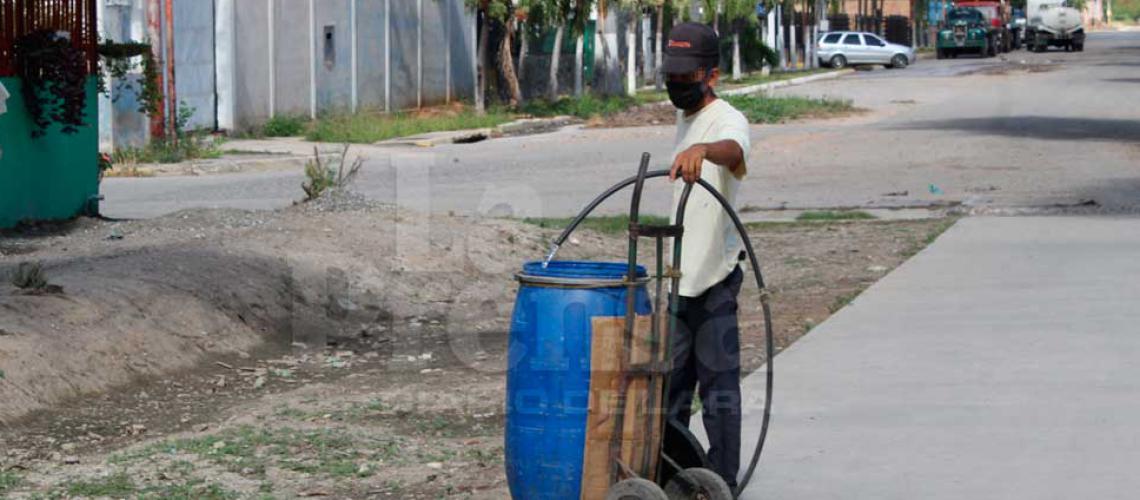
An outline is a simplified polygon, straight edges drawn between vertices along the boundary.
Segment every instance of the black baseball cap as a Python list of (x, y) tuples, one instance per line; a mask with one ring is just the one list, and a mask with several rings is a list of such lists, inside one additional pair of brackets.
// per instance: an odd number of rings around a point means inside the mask
[(715, 31), (708, 25), (690, 22), (677, 25), (673, 27), (669, 34), (664, 51), (664, 59), (661, 70), (664, 74), (684, 74), (691, 73), (701, 68), (709, 68), (718, 66), (720, 58), (719, 43), (719, 38)]

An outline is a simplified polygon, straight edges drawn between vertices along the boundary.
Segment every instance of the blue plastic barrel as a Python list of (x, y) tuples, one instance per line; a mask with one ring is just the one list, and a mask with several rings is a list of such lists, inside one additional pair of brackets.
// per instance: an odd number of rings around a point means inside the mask
[[(622, 282), (629, 267), (624, 263), (554, 261), (544, 268), (540, 262), (527, 263), (518, 276), (520, 283), (511, 323), (508, 362), (505, 447), (506, 472), (511, 493), (515, 500), (580, 499), (591, 368), (592, 317), (625, 317), (627, 288)], [(652, 304), (643, 284), (635, 291), (635, 310), (638, 315), (651, 315)], [(646, 276), (643, 267), (637, 268), (638, 278)]]

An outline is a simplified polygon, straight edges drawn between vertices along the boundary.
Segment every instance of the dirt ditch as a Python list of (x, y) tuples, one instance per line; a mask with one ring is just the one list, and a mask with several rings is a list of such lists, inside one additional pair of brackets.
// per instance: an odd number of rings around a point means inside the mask
[[(33, 293), (4, 284), (0, 292), (0, 398), (9, 403), (0, 408), (0, 497), (288, 498), (297, 496), (423, 498), (457, 495), (479, 499), (507, 496), (502, 464), (502, 403), (509, 317), (516, 288), (511, 276), (521, 262), (541, 256), (554, 231), (507, 220), (421, 216), (348, 197), (275, 212), (191, 211), (147, 221), (120, 222), (81, 220), (56, 230), (10, 235), (3, 239), (0, 275), (6, 275), (21, 262), (41, 261), (48, 281), (63, 292)], [(752, 227), (772, 290), (779, 347), (786, 347), (928, 242), (950, 222), (940, 220), (762, 224)], [(620, 260), (624, 236), (581, 231), (559, 257)], [(742, 299), (743, 358), (749, 371), (763, 363), (757, 292), (747, 288)]]

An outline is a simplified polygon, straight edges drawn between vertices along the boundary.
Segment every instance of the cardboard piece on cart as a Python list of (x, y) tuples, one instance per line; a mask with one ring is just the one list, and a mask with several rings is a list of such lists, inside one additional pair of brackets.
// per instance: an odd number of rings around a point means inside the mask
[[(617, 397), (621, 381), (621, 357), (625, 317), (596, 317), (592, 319), (591, 372), (590, 395), (584, 455), (581, 494), (583, 500), (603, 499), (609, 488), (613, 463), (611, 459), (611, 439), (616, 431)], [(659, 409), (648, 408), (648, 397), (651, 390), (657, 394), (655, 406), (661, 406), (664, 373), (650, 387), (648, 378), (640, 377), (632, 379), (628, 387), (624, 414), (620, 455), (624, 462), (645, 478), (654, 480), (658, 458), (656, 454), (645, 458), (646, 431), (649, 426), (650, 449), (656, 450), (659, 446), (661, 434)], [(635, 364), (649, 362), (652, 350), (650, 346), (651, 316), (637, 316), (631, 350), (631, 361)], [(664, 354), (664, 339), (657, 345), (659, 358)]]

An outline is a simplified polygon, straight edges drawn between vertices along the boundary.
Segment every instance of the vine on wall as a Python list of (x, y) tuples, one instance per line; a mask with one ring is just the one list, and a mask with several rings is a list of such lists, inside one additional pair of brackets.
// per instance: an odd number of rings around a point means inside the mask
[[(121, 96), (120, 92), (129, 90), (133, 92), (139, 104), (138, 112), (150, 115), (158, 110), (162, 100), (162, 95), (158, 83), (158, 70), (157, 63), (153, 56), (151, 44), (143, 42), (122, 42), (104, 41), (99, 44), (98, 49), (104, 70), (99, 73), (99, 91), (104, 94), (110, 93), (105, 80), (105, 74), (109, 74), (112, 79), (116, 83), (115, 88), (117, 92), (113, 98), (116, 102)], [(131, 72), (141, 69), (141, 79), (137, 82), (131, 82), (129, 76)]]
[(18, 63), (18, 76), (23, 80), (22, 95), (33, 125), (31, 136), (37, 138), (46, 135), (48, 127), (54, 123), (60, 124), (62, 134), (74, 134), (85, 124), (87, 60), (85, 52), (74, 47), (68, 38), (53, 30), (39, 30), (18, 38), (14, 45)]
[[(30, 33), (16, 40), (14, 47), (18, 63), (18, 76), (23, 80), (22, 95), (33, 125), (31, 134), (33, 138), (43, 137), (52, 124), (59, 124), (63, 134), (74, 134), (85, 125), (87, 64), (85, 51), (74, 47), (68, 37), (56, 31), (44, 29)], [(106, 41), (99, 44), (98, 51), (104, 71), (98, 73), (98, 92), (109, 94), (104, 72), (116, 82), (116, 91), (133, 91), (138, 101), (140, 113), (151, 114), (158, 110), (163, 97), (158, 86), (158, 68), (149, 43), (133, 42), (119, 43)], [(135, 83), (129, 77), (131, 72), (141, 69), (141, 78)], [(123, 94), (116, 93), (116, 100)]]

